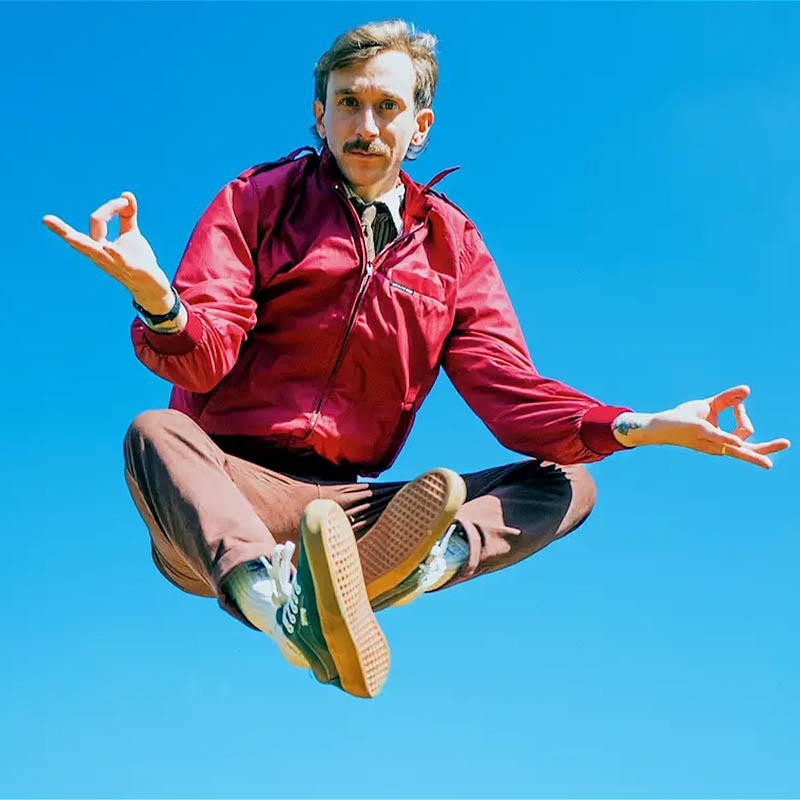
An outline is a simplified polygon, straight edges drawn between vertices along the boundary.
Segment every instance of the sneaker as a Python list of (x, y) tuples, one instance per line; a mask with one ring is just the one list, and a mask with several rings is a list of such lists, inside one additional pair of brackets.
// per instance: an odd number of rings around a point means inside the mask
[(274, 639), (285, 659), (294, 666), (310, 669), (309, 661), (303, 654), (286, 636), (277, 618), (277, 611), (288, 601), (291, 590), (291, 558), (296, 548), (293, 542), (275, 545), (271, 560), (264, 557), (243, 563), (234, 568), (225, 580), (224, 591), (231, 597), (247, 620), (254, 626)]
[(445, 534), (466, 497), (466, 486), (462, 477), (451, 469), (437, 468), (425, 473), (408, 483), (396, 493), (376, 522), (365, 535), (358, 540), (358, 554), (361, 561), (367, 593), (373, 608), (384, 608), (398, 586), (410, 576), (429, 557), (432, 550)]
[(334, 685), (355, 696), (372, 697), (378, 694), (388, 675), (390, 660), (388, 645), (373, 615), (366, 592), (355, 539), (349, 521), (340, 506), (331, 500), (313, 500), (306, 508), (299, 524), (300, 546), (296, 570), (292, 576), (290, 559), (296, 547), (290, 542), (275, 546), (271, 560), (264, 557), (238, 566), (226, 581), (225, 588), (251, 623), (274, 638), (284, 656), (290, 663), (311, 669), (318, 681)]
[(317, 679), (324, 683), (333, 683), (352, 695), (371, 698), (378, 694), (388, 675), (390, 660), (388, 644), (373, 615), (366, 592), (355, 538), (346, 515), (339, 505), (330, 500), (318, 499), (308, 504), (300, 522), (300, 552), (288, 599), (278, 613), (278, 620), (286, 637), (307, 659)]
[(457, 522), (450, 526), (445, 534), (433, 547), (428, 555), (406, 579), (389, 591), (372, 601), (373, 610), (378, 611), (390, 606), (396, 606), (408, 604), (426, 592), (432, 591), (445, 585), (469, 559), (469, 545), (461, 527)]

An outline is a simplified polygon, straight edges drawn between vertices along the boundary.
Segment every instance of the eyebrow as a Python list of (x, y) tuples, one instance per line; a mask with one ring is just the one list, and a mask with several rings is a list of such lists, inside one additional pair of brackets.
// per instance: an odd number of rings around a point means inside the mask
[[(352, 95), (358, 95), (359, 91), (352, 87), (340, 89), (334, 91), (335, 96)], [(381, 94), (399, 103), (404, 104), (405, 101), (400, 97), (386, 90), (378, 89)]]

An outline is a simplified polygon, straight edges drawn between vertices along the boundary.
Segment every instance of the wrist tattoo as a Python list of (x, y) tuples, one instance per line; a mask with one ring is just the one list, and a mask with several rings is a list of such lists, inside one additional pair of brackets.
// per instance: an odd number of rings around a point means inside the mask
[(631, 430), (638, 429), (642, 427), (641, 423), (633, 421), (629, 422), (621, 421), (614, 424), (614, 430), (618, 431), (622, 435), (627, 435)]

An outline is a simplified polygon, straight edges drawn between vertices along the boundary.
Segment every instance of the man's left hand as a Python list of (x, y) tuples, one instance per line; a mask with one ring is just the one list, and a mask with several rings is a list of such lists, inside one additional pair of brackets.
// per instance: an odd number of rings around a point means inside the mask
[[(684, 447), (713, 455), (724, 455), (739, 459), (767, 469), (772, 468), (772, 462), (766, 455), (789, 448), (790, 440), (783, 438), (761, 443), (745, 443), (754, 431), (744, 407), (744, 400), (750, 393), (749, 386), (741, 385), (726, 390), (707, 399), (690, 401), (679, 405), (672, 409), (652, 414), (629, 412), (621, 413), (613, 423), (614, 436), (619, 442), (629, 447), (654, 444), (670, 444)], [(721, 411), (732, 406), (736, 427), (732, 433), (718, 427), (718, 417)]]

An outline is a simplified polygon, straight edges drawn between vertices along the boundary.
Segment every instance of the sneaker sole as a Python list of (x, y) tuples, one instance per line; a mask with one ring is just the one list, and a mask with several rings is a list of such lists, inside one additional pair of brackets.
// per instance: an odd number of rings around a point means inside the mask
[(400, 489), (390, 502), (375, 524), (358, 542), (358, 553), (361, 561), (368, 598), (372, 601), (394, 588), (412, 573), (446, 531), (466, 497), (466, 486), (460, 474), (446, 468), (436, 468), (423, 474)]
[(335, 501), (319, 499), (308, 503), (300, 522), (300, 531), (312, 576), (323, 635), (337, 670), (341, 688), (352, 695), (371, 698), (379, 693), (388, 675), (390, 663), (388, 644), (372, 612), (366, 590), (356, 541), (346, 514)]

